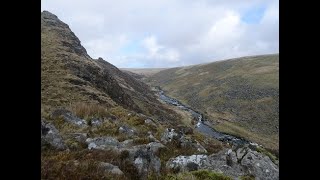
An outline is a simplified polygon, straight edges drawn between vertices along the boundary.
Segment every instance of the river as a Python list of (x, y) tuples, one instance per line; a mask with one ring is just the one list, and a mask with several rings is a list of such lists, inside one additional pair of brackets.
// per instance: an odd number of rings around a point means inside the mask
[(195, 129), (199, 132), (207, 136), (209, 136), (223, 142), (227, 142), (230, 144), (237, 146), (246, 144), (250, 144), (255, 146), (257, 145), (256, 143), (252, 143), (242, 138), (237, 137), (224, 133), (220, 132), (216, 130), (211, 126), (209, 121), (204, 118), (202, 114), (183, 104), (177, 100), (166, 95), (165, 95), (164, 91), (159, 88), (157, 88), (159, 97), (161, 100), (170, 105), (176, 106), (181, 109), (185, 111), (187, 111), (191, 113), (193, 117), (197, 119), (197, 123)]

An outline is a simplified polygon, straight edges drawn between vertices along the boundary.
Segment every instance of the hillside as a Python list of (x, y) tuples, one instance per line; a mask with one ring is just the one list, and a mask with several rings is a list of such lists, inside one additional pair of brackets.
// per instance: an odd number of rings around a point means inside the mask
[(68, 106), (71, 104), (84, 103), (99, 104), (108, 107), (120, 106), (141, 113), (165, 120), (168, 122), (175, 123), (176, 114), (167, 109), (159, 103), (154, 95), (150, 90), (148, 86), (124, 72), (114, 66), (101, 58), (97, 60), (90, 58), (85, 49), (81, 45), (80, 41), (70, 29), (71, 28), (60, 20), (54, 15), (46, 11), (41, 14), (41, 88), (42, 112), (48, 112), (54, 108)]
[[(158, 95), (148, 85), (136, 78), (136, 74), (124, 72), (101, 58), (93, 59), (89, 56), (79, 40), (69, 27), (55, 15), (45, 10), (41, 14), (41, 179), (109, 179), (134, 180), (157, 179), (194, 179), (217, 178), (221, 179), (260, 178), (278, 179), (278, 159), (259, 147), (246, 145), (233, 147), (226, 143), (196, 131), (193, 126), (184, 124), (189, 115), (161, 101)], [(255, 167), (258, 162), (261, 166)]]
[(278, 150), (279, 128), (279, 55), (265, 55), (261, 56), (244, 57), (200, 65), (168, 69), (155, 74), (147, 79), (148, 82), (155, 86), (159, 86), (171, 96), (194, 108), (204, 114), (210, 120), (216, 124), (215, 128), (220, 131), (243, 137), (263, 145), (274, 150)]

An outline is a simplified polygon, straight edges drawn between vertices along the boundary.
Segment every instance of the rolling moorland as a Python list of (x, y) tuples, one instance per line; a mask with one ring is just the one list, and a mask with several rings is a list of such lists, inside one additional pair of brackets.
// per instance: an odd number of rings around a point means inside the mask
[[(41, 179), (240, 179), (279, 179), (278, 158), (262, 147), (249, 145), (235, 146), (229, 144), (207, 136), (197, 131), (192, 124), (186, 123), (186, 119), (191, 119), (190, 115), (162, 101), (155, 89), (140, 80), (149, 80), (143, 75), (120, 70), (101, 58), (94, 59), (89, 56), (79, 40), (67, 24), (59, 20), (57, 16), (45, 10), (41, 14)], [(155, 78), (157, 74), (147, 74)]]
[(177, 99), (200, 112), (209, 120), (215, 124), (214, 126), (217, 130), (248, 139), (263, 145), (277, 154), (279, 147), (279, 54), (273, 55), (265, 55), (239, 58), (215, 62), (207, 64), (167, 69), (148, 77), (146, 81), (154, 86), (160, 86), (169, 95)]

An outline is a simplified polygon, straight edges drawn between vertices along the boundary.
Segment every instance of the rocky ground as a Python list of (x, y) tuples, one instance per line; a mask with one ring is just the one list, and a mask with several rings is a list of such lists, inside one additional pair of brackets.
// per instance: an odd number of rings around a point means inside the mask
[[(41, 126), (41, 133), (42, 151), (45, 153), (59, 152), (50, 157), (59, 156), (61, 152), (65, 156), (71, 156), (75, 153), (83, 152), (82, 157), (76, 158), (72, 157), (64, 158), (70, 160), (64, 162), (72, 163), (72, 166), (78, 167), (91, 162), (92, 168), (96, 168), (101, 171), (100, 178), (117, 177), (131, 179), (151, 179), (156, 177), (165, 179), (173, 175), (204, 170), (214, 173), (221, 174), (232, 179), (238, 179), (242, 177), (249, 177), (257, 179), (279, 179), (279, 167), (268, 156), (253, 150), (247, 146), (241, 147), (233, 147), (221, 146), (213, 148), (202, 142), (200, 138), (195, 138), (193, 130), (186, 127), (172, 128), (165, 128), (159, 131), (148, 131), (144, 134), (141, 129), (129, 125), (121, 121), (117, 116), (113, 117), (106, 117), (94, 118), (90, 121), (79, 118), (70, 111), (63, 109), (57, 109), (51, 113), (50, 120), (42, 119)], [(105, 133), (100, 136), (98, 132), (101, 127), (107, 126), (111, 123), (115, 124), (113, 125), (114, 134)], [(143, 121), (141, 123), (149, 127), (157, 127), (158, 123), (147, 117), (139, 116)], [(96, 152), (114, 154), (112, 158), (105, 158), (90, 157)], [(132, 169), (136, 170), (136, 175), (131, 174), (123, 164), (130, 164)], [(64, 131), (65, 126), (72, 127), (72, 131)], [(50, 178), (51, 174), (43, 175), (43, 179)], [(61, 131), (54, 125), (60, 126)], [(128, 118), (133, 114), (127, 114)], [(212, 153), (212, 148), (216, 151)], [(50, 170), (44, 170), (49, 173)]]

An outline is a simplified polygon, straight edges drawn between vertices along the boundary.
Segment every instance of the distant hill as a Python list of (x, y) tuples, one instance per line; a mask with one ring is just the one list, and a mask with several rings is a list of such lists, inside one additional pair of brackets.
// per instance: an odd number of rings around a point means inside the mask
[(138, 78), (147, 77), (151, 76), (163, 70), (167, 69), (169, 68), (121, 68), (122, 71), (129, 72), (139, 75)]
[(239, 58), (210, 63), (191, 66), (167, 69), (153, 75), (146, 80), (153, 85), (161, 86), (168, 94), (203, 113), (206, 117), (216, 123), (215, 128), (221, 131), (240, 136), (262, 144), (271, 149), (278, 150), (279, 128), (279, 54), (265, 55)]

